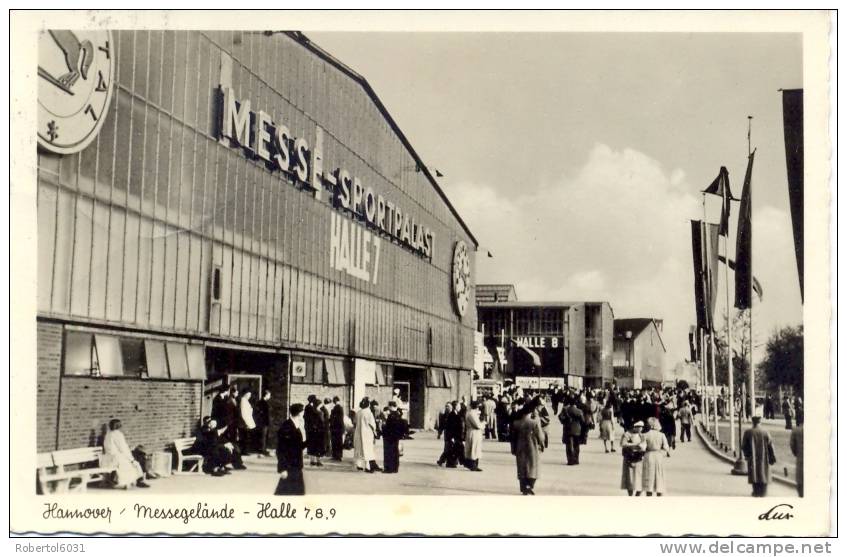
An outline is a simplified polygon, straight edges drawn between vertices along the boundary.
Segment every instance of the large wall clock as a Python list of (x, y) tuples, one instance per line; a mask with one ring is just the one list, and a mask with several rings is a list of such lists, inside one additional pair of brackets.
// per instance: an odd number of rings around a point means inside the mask
[(85, 31), (47, 30), (39, 35), (38, 66), (38, 104), (37, 135), (39, 147), (56, 153), (65, 154), (79, 152), (91, 143), (99, 131), (105, 118), (112, 94), (114, 73), (114, 42), (110, 31), (94, 30)]
[(470, 267), (470, 261), (467, 246), (463, 241), (459, 240), (455, 246), (453, 255), (452, 274), (453, 297), (457, 313), (461, 316), (465, 315), (470, 299), (471, 276)]

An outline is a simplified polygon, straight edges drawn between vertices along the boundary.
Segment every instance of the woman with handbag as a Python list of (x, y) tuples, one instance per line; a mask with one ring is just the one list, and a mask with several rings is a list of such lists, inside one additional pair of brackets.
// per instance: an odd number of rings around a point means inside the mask
[(647, 420), (651, 430), (643, 435), (644, 445), (643, 470), (643, 488), (647, 496), (653, 495), (660, 496), (666, 491), (664, 468), (664, 457), (670, 457), (670, 448), (667, 438), (663, 432), (658, 418), (652, 417)]
[(632, 425), (631, 430), (624, 432), (620, 443), (623, 457), (622, 464), (621, 489), (626, 490), (629, 496), (640, 496), (643, 480), (643, 469), (642, 462), (645, 446), (642, 431), (644, 424), (640, 419)]

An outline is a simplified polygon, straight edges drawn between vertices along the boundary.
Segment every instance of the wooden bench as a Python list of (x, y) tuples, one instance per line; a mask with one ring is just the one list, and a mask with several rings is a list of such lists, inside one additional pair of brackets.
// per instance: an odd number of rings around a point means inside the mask
[(43, 494), (54, 492), (85, 491), (90, 483), (100, 482), (107, 479), (110, 474), (115, 471), (115, 466), (104, 466), (101, 462), (103, 455), (102, 447), (86, 447), (82, 448), (55, 451), (51, 453), (40, 453), (37, 457), (37, 471), (39, 488)]
[[(174, 439), (174, 445), (176, 456), (176, 467), (174, 474), (202, 473), (202, 469), (204, 461), (204, 456), (195, 454), (184, 454), (184, 451), (188, 450), (193, 447), (195, 441), (195, 437)], [(186, 464), (190, 467), (187, 470), (183, 468)]]

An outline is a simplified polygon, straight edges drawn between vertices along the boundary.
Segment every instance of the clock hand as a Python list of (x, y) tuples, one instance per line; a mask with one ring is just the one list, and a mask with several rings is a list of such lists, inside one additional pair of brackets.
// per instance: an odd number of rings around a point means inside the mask
[(39, 66), (38, 69), (38, 75), (44, 78), (49, 82), (65, 92), (70, 95), (74, 95), (73, 91), (67, 86), (58, 80), (54, 77), (48, 72)]

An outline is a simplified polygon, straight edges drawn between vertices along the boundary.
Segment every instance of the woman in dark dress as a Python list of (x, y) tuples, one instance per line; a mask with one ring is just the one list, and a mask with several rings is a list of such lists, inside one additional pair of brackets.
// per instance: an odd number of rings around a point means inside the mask
[(303, 416), (305, 426), (307, 449), (307, 454), (309, 455), (310, 465), (319, 466), (323, 466), (319, 458), (324, 455), (325, 443), (325, 429), (326, 425), (319, 407), (321, 401), (314, 395), (309, 395), (308, 400), (309, 404), (304, 409)]
[(301, 415), (303, 411), (303, 405), (298, 403), (290, 406), (289, 410), (290, 416), (280, 427), (278, 431), (276, 452), (278, 461), (277, 470), (280, 475), (275, 495), (305, 495), (305, 487), (303, 473), (303, 449), (307, 446), (302, 433), (303, 422)]
[(399, 445), (407, 430), (407, 426), (400, 413), (396, 402), (392, 400), (389, 404), (389, 412), (382, 429), (384, 461), (384, 473), (397, 473), (399, 470), (400, 458), (400, 452)]

